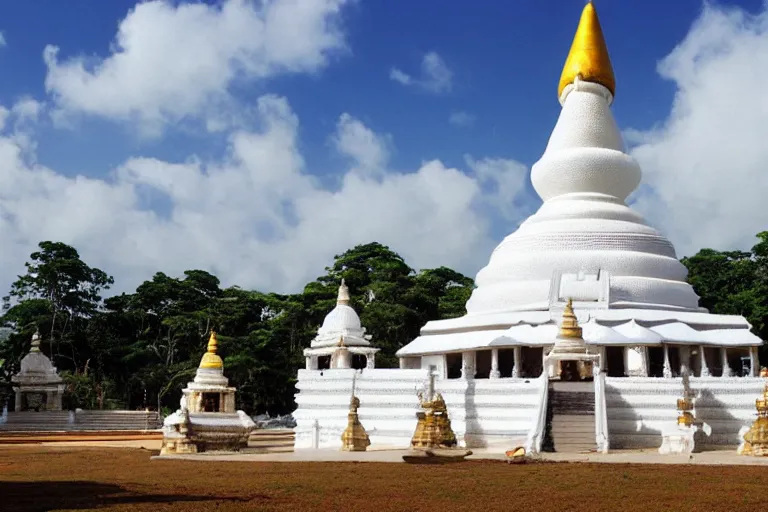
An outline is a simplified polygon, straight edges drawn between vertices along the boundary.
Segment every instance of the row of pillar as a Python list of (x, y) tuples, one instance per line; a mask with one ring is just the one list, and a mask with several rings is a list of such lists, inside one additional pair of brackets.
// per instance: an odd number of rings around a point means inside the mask
[[(462, 352), (461, 379), (474, 378), (476, 367), (476, 351)], [(498, 362), (499, 349), (493, 348), (491, 352), (491, 369), (489, 379), (500, 379), (500, 374)], [(758, 356), (757, 347), (750, 347), (749, 351), (750, 357), (750, 376), (755, 378), (758, 374)], [(727, 348), (721, 346), (720, 351), (723, 371), (721, 377), (728, 377), (733, 374), (729, 364), (727, 354)], [(704, 346), (699, 345), (699, 353), (701, 370), (700, 375), (705, 378), (711, 375), (705, 356)], [(663, 347), (664, 353), (664, 365), (663, 374), (664, 378), (672, 378), (672, 371), (669, 356), (669, 347), (665, 343)], [(514, 364), (511, 378), (518, 378), (521, 359), (521, 347), (514, 347)], [(640, 347), (644, 363), (642, 370), (647, 377), (649, 373), (650, 363), (647, 347)], [(681, 354), (681, 366), (687, 366), (690, 361), (689, 353), (690, 347), (681, 346), (684, 350)], [(631, 347), (625, 347), (624, 352), (625, 368), (628, 368), (628, 354)], [(605, 365), (605, 347), (601, 347), (601, 360)]]

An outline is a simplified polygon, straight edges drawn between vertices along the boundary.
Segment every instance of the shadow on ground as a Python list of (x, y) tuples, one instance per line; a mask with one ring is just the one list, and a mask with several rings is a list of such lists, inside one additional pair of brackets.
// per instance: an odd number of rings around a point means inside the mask
[(132, 491), (115, 484), (79, 481), (38, 481), (36, 482), (0, 482), (0, 495), (2, 503), (1, 509), (6, 512), (46, 512), (50, 510), (83, 510), (107, 508), (118, 505), (127, 505), (176, 503), (180, 505), (179, 510), (186, 510), (183, 503), (194, 502), (243, 502), (269, 500), (266, 495), (256, 495), (248, 497), (232, 497), (222, 496), (155, 494)]

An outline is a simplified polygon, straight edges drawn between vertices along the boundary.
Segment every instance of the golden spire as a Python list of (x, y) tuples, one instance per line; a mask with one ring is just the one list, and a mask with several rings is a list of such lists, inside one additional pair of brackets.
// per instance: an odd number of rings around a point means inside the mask
[(575, 339), (582, 339), (582, 328), (579, 327), (577, 319), (572, 306), (572, 299), (569, 298), (564, 310), (558, 337), (560, 338)]
[(217, 353), (217, 339), (215, 331), (212, 330), (208, 342), (207, 351), (203, 356), (200, 364), (200, 368), (215, 369), (219, 369), (223, 368), (223, 362), (221, 358)]
[(562, 95), (564, 88), (573, 83), (578, 75), (581, 80), (603, 85), (615, 96), (615, 78), (604, 37), (594, 5), (590, 0), (584, 9), (568, 56), (561, 77), (558, 92), (558, 98)]

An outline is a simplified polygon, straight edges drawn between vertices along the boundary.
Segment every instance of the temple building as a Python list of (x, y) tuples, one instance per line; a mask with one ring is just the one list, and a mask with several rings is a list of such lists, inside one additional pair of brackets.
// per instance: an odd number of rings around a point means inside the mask
[(342, 278), (338, 292), (337, 305), (325, 318), (309, 348), (304, 351), (307, 369), (312, 370), (363, 368), (375, 368), (375, 355), (379, 349), (370, 346), (371, 335), (365, 335), (365, 328), (361, 326), (361, 322), (357, 313), (350, 305), (349, 289)]
[(544, 351), (556, 336), (563, 308), (570, 298), (588, 344), (599, 346), (608, 376), (678, 376), (684, 365), (696, 376), (757, 375), (757, 348), (763, 342), (750, 331), (750, 324), (742, 316), (710, 314), (698, 305), (698, 297), (686, 280), (687, 270), (678, 259), (673, 244), (624, 203), (641, 182), (641, 168), (628, 152), (610, 109), (617, 88), (614, 73), (594, 6), (590, 2), (584, 9), (558, 88), (562, 110), (542, 158), (532, 167), (531, 180), (544, 205), (495, 248), (488, 264), (476, 276), (476, 287), (467, 304), (467, 314), (460, 318), (430, 322), (421, 330), (421, 336), (398, 352), (403, 369), (435, 366), (445, 378), (459, 378), (471, 368), (474, 373), (494, 377), (534, 377), (539, 375)]
[(30, 410), (41, 411), (61, 411), (65, 384), (50, 360), (40, 349), (41, 337), (37, 330), (32, 337), (30, 352), (21, 361), (20, 372), (11, 378), (15, 395), (15, 412)]
[[(311, 362), (299, 373), (296, 448), (332, 447), (345, 426), (346, 407), (353, 386), (360, 401), (359, 416), (371, 438), (371, 446), (407, 447), (414, 432), (419, 405), (416, 392), (428, 386), (443, 397), (459, 446), (504, 450), (523, 445), (527, 454), (543, 450), (578, 451), (661, 446), (663, 434), (678, 418), (677, 399), (689, 395), (695, 404), (695, 417), (706, 434), (700, 445), (737, 445), (754, 419), (754, 400), (762, 394), (764, 382), (758, 378), (757, 350), (762, 343), (743, 316), (712, 314), (699, 306), (698, 297), (686, 280), (687, 272), (670, 241), (625, 203), (641, 182), (641, 168), (628, 152), (610, 109), (618, 90), (608, 50), (594, 5), (590, 1), (584, 8), (557, 90), (562, 109), (544, 152), (531, 171), (532, 184), (544, 204), (496, 247), (487, 265), (476, 276), (476, 286), (461, 318), (427, 322), (416, 339), (399, 350), (400, 369), (380, 369), (321, 371), (325, 366)], [(325, 324), (308, 353), (322, 346), (330, 354), (341, 335), (319, 337), (328, 330)]]
[(218, 344), (216, 333), (212, 331), (208, 343), (207, 349), (202, 358), (194, 379), (182, 392), (180, 408), (165, 419), (163, 429), (164, 434), (161, 455), (184, 454), (208, 451), (234, 451), (247, 447), (248, 439), (256, 423), (243, 411), (235, 410), (235, 388), (229, 386), (228, 380), (223, 373), (223, 361), (217, 352)]

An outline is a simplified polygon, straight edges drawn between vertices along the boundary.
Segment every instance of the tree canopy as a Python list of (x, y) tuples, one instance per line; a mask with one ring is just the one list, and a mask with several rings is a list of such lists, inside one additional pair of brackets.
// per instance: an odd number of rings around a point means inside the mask
[(59, 242), (45, 242), (30, 257), (26, 273), (17, 279), (4, 301), (2, 323), (13, 330), (0, 344), (0, 360), (5, 360), (0, 378), (7, 389), (10, 376), (18, 370), (19, 361), (28, 350), (32, 333), (38, 328), (43, 336), (43, 347), (67, 381), (66, 406), (89, 408), (176, 408), (183, 386), (194, 376), (211, 330), (217, 331), (227, 376), (238, 389), (238, 406), (252, 413), (287, 413), (294, 409), (296, 371), (304, 364), (303, 350), (308, 347), (323, 319), (335, 305), (339, 282), (344, 278), (352, 293), (352, 303), (376, 346), (382, 349), (377, 358), (377, 367), (396, 367), (395, 351), (418, 335), (420, 327), (429, 320), (460, 316), (473, 287), (472, 279), (445, 267), (414, 272), (399, 255), (377, 242), (358, 246), (336, 256), (324, 275), (307, 284), (301, 293), (285, 295), (245, 290), (235, 286), (223, 289), (218, 278), (203, 270), (188, 270), (180, 278), (158, 273), (137, 287), (134, 293), (100, 298), (114, 281), (103, 271), (85, 264), (75, 249)]

